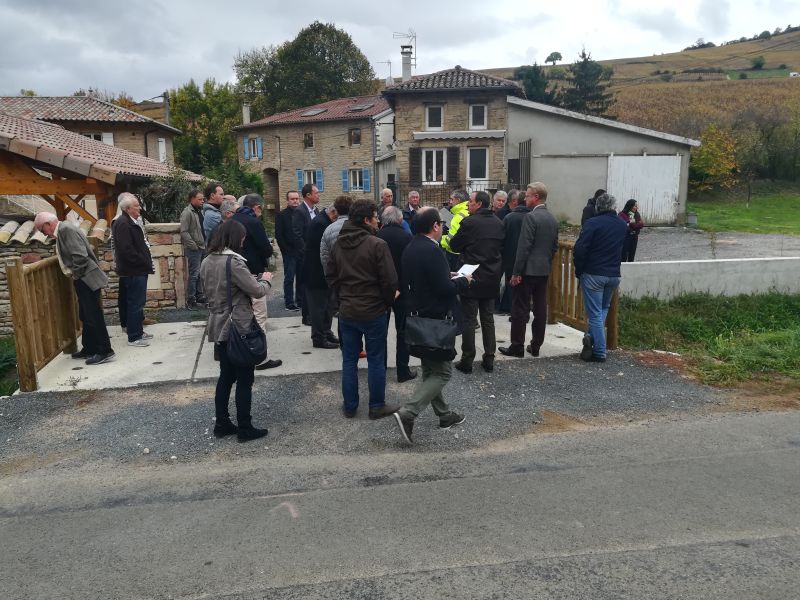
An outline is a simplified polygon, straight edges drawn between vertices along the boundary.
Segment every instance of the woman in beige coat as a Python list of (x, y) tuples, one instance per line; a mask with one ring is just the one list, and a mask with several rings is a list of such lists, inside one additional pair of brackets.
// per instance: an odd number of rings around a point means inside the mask
[[(233, 320), (238, 328), (245, 330), (249, 329), (253, 320), (252, 298), (262, 298), (267, 292), (271, 273), (263, 273), (257, 280), (250, 272), (244, 258), (239, 254), (245, 237), (245, 228), (236, 221), (228, 220), (219, 227), (208, 248), (209, 254), (202, 262), (200, 274), (208, 301), (209, 314), (208, 340), (219, 345), (220, 372), (215, 395), (216, 422), (213, 433), (218, 438), (236, 433), (239, 443), (267, 436), (268, 430), (254, 427), (251, 420), (251, 404), (254, 367), (237, 367), (232, 364), (227, 355), (227, 339), (231, 312), (228, 306), (228, 287), (226, 273), (226, 264), (231, 258), (231, 299)], [(230, 393), (234, 383), (236, 383), (235, 399), (236, 403), (237, 426), (231, 422), (228, 408)]]

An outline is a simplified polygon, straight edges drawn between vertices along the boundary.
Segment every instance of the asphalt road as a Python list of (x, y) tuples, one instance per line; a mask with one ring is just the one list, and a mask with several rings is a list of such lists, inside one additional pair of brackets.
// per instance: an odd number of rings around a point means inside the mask
[(186, 462), (123, 463), (113, 460), (87, 461), (78, 466), (13, 472), (0, 480), (0, 598), (528, 598), (794, 598), (800, 588), (800, 412), (668, 418), (557, 434), (526, 434), (461, 452), (358, 452), (341, 454), (209, 456)]

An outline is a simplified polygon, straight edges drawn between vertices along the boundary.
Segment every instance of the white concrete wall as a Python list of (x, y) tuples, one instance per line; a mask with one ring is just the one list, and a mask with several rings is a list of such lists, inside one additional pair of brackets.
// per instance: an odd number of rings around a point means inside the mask
[(712, 295), (729, 296), (774, 292), (800, 294), (800, 257), (703, 260), (623, 263), (620, 294), (635, 299), (650, 296), (666, 300), (688, 293), (708, 293)]

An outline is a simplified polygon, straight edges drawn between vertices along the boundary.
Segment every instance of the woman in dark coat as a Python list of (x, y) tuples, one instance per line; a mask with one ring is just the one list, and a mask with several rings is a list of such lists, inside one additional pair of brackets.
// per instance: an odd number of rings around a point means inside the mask
[[(249, 270), (245, 258), (239, 254), (246, 234), (244, 226), (232, 219), (219, 226), (208, 248), (209, 254), (202, 262), (200, 274), (208, 300), (209, 315), (208, 330), (208, 340), (218, 344), (219, 350), (220, 374), (216, 388), (215, 398), (216, 420), (214, 431), (216, 438), (236, 434), (239, 442), (244, 442), (266, 436), (269, 430), (257, 428), (252, 425), (251, 409), (252, 387), (254, 380), (254, 367), (238, 367), (232, 364), (227, 355), (227, 341), (231, 311), (228, 307), (228, 290), (226, 267), (229, 258), (231, 265), (231, 284), (230, 289), (233, 321), (241, 331), (249, 329), (254, 318), (251, 298), (262, 298), (267, 292), (272, 273), (262, 273), (258, 279)], [(232, 423), (228, 409), (230, 393), (234, 382), (237, 386), (235, 395), (237, 418), (237, 426)]]
[(619, 213), (619, 217), (628, 224), (628, 228), (623, 247), (622, 258), (622, 262), (634, 262), (635, 255), (638, 243), (638, 239), (640, 231), (644, 225), (644, 223), (638, 211), (638, 204), (636, 200), (631, 199), (626, 202), (623, 210)]

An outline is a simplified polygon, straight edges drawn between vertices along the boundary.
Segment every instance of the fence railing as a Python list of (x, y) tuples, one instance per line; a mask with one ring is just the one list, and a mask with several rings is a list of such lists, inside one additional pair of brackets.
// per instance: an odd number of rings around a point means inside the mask
[(431, 206), (442, 207), (447, 204), (453, 191), (461, 189), (468, 192), (477, 191), (487, 191), (491, 195), (499, 189), (506, 189), (504, 185), (498, 180), (468, 180), (464, 181), (453, 181), (424, 183), (404, 181), (392, 182), (386, 185), (394, 192), (395, 202), (398, 206), (405, 206), (409, 192), (414, 190), (420, 193), (420, 201), (423, 206)]
[(6, 260), (6, 272), (14, 325), (18, 376), (21, 391), (34, 391), (38, 389), (37, 372), (60, 353), (77, 351), (77, 338), (80, 332), (80, 323), (78, 318), (77, 301), (72, 282), (62, 273), (57, 257), (53, 256), (25, 266), (20, 258)]
[[(574, 270), (573, 256), (574, 242), (570, 241), (559, 241), (558, 248), (554, 257), (548, 282), (548, 323), (555, 323), (559, 321), (585, 332), (588, 325), (583, 303), (583, 299)], [(618, 348), (618, 294), (615, 290), (606, 322), (606, 339), (608, 349)]]

